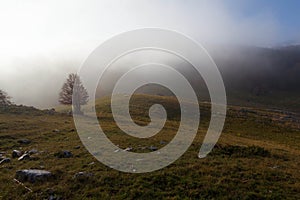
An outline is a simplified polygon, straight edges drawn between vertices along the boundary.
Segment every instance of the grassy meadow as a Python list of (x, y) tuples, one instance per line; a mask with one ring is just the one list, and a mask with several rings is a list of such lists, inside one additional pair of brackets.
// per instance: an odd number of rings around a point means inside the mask
[[(0, 109), (0, 151), (3, 156), (11, 158), (11, 162), (0, 164), (0, 199), (300, 199), (300, 138), (299, 115), (294, 113), (254, 108), (229, 106), (224, 130), (214, 150), (205, 158), (201, 159), (197, 156), (209, 123), (210, 115), (210, 103), (200, 103), (201, 119), (197, 136), (192, 145), (184, 155), (171, 165), (161, 170), (149, 173), (141, 174), (123, 173), (110, 168), (99, 162), (88, 152), (82, 144), (76, 132), (72, 117), (66, 113), (67, 108), (60, 108), (58, 112), (53, 113), (22, 106), (13, 106)], [(166, 97), (143, 95), (135, 95), (131, 100), (130, 114), (135, 122), (140, 125), (145, 125), (149, 123), (148, 110), (152, 104), (157, 103), (163, 104), (168, 112), (168, 119), (164, 128), (156, 135), (148, 139), (137, 139), (123, 133), (116, 125), (112, 117), (108, 98), (96, 100), (96, 108), (99, 121), (101, 126), (109, 138), (117, 145), (124, 149), (131, 147), (133, 152), (149, 152), (149, 146), (162, 147), (172, 140), (178, 128), (180, 116), (179, 106), (177, 100), (171, 97)], [(32, 183), (26, 182), (20, 184), (14, 181), (16, 171), (23, 169), (43, 169), (51, 172), (53, 176), (49, 181)], [(13, 150), (27, 151), (35, 149), (39, 152), (32, 155), (29, 160), (18, 161), (10, 156)], [(71, 151), (73, 156), (69, 158), (60, 158), (54, 155), (63, 150)], [(82, 179), (76, 179), (75, 174), (79, 172), (86, 172), (92, 175)], [(17, 142), (21, 139), (29, 139), (31, 144), (21, 144)], [(88, 112), (88, 106), (83, 109)]]

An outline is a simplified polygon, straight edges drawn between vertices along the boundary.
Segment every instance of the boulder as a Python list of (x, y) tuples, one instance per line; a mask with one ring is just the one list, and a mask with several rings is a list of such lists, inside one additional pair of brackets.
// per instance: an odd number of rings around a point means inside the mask
[(134, 149), (131, 147), (129, 147), (123, 150), (124, 151), (132, 151)]
[(30, 159), (30, 155), (26, 153), (24, 154), (20, 157), (17, 159), (20, 161), (26, 160)]
[(49, 180), (52, 176), (52, 173), (48, 171), (43, 170), (39, 170), (35, 169), (30, 170), (24, 169), (26, 170), (20, 170), (16, 172), (16, 179), (22, 182), (28, 181), (29, 182), (33, 183), (37, 182), (41, 182)]
[(0, 160), (0, 165), (6, 163), (8, 163), (12, 160), (9, 158), (2, 158), (1, 162)]
[(73, 155), (70, 151), (64, 150), (59, 152), (58, 152), (54, 154), (56, 157), (61, 158), (69, 158), (73, 156)]
[(17, 158), (21, 156), (22, 154), (22, 152), (18, 150), (13, 150), (12, 153), (12, 158)]
[(38, 150), (34, 149), (30, 149), (32, 150), (28, 151), (28, 154), (32, 155), (33, 154), (37, 154), (38, 152)]
[(77, 181), (83, 182), (88, 180), (94, 176), (92, 173), (86, 172), (79, 172), (74, 175), (74, 179), (79, 180)]

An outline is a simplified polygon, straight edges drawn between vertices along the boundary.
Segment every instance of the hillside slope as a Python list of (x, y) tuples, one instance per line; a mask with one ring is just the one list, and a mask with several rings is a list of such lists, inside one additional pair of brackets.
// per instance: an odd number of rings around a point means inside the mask
[[(0, 113), (0, 151), (2, 156), (11, 158), (11, 162), (0, 164), (0, 199), (135, 199), (254, 199), (281, 199), (285, 198), (294, 199), (299, 199), (300, 189), (300, 174), (299, 170), (300, 158), (300, 136), (299, 117), (291, 113), (260, 109), (236, 107), (229, 107), (225, 128), (217, 145), (209, 156), (200, 160), (197, 155), (208, 126), (210, 105), (203, 103), (201, 107), (201, 121), (197, 137), (187, 152), (173, 164), (161, 170), (152, 173), (140, 174), (134, 174), (122, 173), (109, 168), (99, 162), (87, 152), (78, 137), (71, 116), (65, 114), (40, 111), (36, 113), (25, 107), (19, 108), (28, 111), (23, 113), (8, 109)], [(143, 125), (148, 123), (147, 106), (159, 102), (168, 106), (167, 110), (172, 111), (165, 127), (158, 135), (148, 139), (141, 140), (124, 135), (114, 122), (111, 115), (108, 98), (97, 100), (98, 117), (101, 125), (111, 140), (122, 148), (131, 147), (133, 152), (151, 152), (148, 147), (153, 146), (160, 148), (170, 141), (177, 132), (179, 114), (177, 99), (166, 97), (137, 95), (132, 99), (131, 114), (136, 123)], [(16, 171), (23, 169), (41, 169), (50, 171), (53, 175), (52, 179), (45, 182), (37, 183), (24, 182), (24, 185), (16, 183), (14, 179)], [(30, 159), (21, 161), (10, 157), (13, 149), (24, 151), (36, 149), (37, 153), (32, 154)], [(69, 158), (61, 158), (56, 154), (63, 150), (68, 150), (74, 155)], [(79, 172), (85, 172), (91, 175), (81, 178), (75, 176)], [(17, 142), (21, 139), (27, 139), (31, 141), (28, 145)]]
[[(289, 46), (277, 48), (266, 48), (242, 46), (218, 46), (208, 48), (209, 53), (215, 62), (223, 78), (227, 94), (228, 102), (231, 105), (279, 109), (283, 109), (294, 112), (300, 113), (300, 46)], [(202, 78), (190, 63), (170, 58), (169, 60), (156, 58), (161, 62), (173, 67), (187, 78), (196, 92), (200, 100), (209, 101), (209, 96), (206, 85)], [(102, 93), (106, 95), (111, 92), (116, 81), (122, 76), (125, 71), (121, 66), (117, 66), (112, 70), (106, 72), (106, 78), (100, 86), (98, 91), (100, 97)], [(138, 89), (138, 93), (152, 94), (157, 95), (171, 96), (172, 94), (168, 89), (152, 84)]]

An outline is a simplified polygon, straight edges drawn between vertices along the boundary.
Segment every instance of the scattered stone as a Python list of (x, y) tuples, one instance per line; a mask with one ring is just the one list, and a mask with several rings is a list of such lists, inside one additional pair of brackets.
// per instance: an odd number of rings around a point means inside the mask
[(16, 179), (22, 182), (28, 181), (29, 182), (34, 183), (38, 181), (42, 181), (41, 182), (48, 180), (52, 175), (52, 173), (48, 171), (42, 170), (32, 169), (34, 170), (21, 170), (16, 172)]
[(276, 165), (269, 168), (274, 169), (276, 169), (280, 167), (281, 166)]
[(167, 144), (167, 142), (163, 140), (162, 141), (161, 139), (160, 144), (163, 145)]
[(73, 156), (73, 155), (70, 151), (64, 150), (62, 151), (61, 151), (57, 153), (55, 153), (55, 156), (59, 158), (69, 158)]
[(0, 165), (4, 163), (8, 163), (12, 160), (9, 158), (4, 158), (0, 161)]
[(32, 155), (33, 154), (37, 154), (38, 152), (38, 150), (34, 149), (30, 149), (32, 150), (28, 151), (28, 154)]
[(95, 163), (96, 162), (92, 162), (87, 165), (94, 165)]
[(26, 139), (22, 139), (18, 140), (18, 143), (23, 144), (30, 144), (32, 142), (30, 140)]
[(58, 129), (54, 129), (53, 132), (55, 133), (59, 133), (61, 131)]
[(24, 154), (20, 157), (19, 156), (18, 160), (21, 161), (25, 160), (30, 159), (30, 155), (26, 153)]
[(80, 146), (75, 146), (74, 149), (80, 149)]
[(22, 152), (18, 150), (13, 150), (12, 154), (12, 158), (19, 158), (22, 154)]
[(95, 176), (91, 173), (87, 172), (79, 172), (74, 175), (74, 179), (79, 180), (77, 181), (83, 182), (88, 180), (92, 177)]
[(131, 147), (129, 147), (123, 150), (124, 151), (132, 151), (134, 149)]
[(158, 148), (154, 146), (150, 146), (149, 148), (151, 151), (155, 151), (159, 149)]

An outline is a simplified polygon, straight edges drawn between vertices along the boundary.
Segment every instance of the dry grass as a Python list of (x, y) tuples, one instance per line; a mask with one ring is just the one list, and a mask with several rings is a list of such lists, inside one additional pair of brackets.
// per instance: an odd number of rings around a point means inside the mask
[[(21, 161), (14, 159), (9, 163), (0, 165), (0, 199), (48, 199), (51, 195), (63, 199), (284, 199), (299, 199), (300, 189), (300, 174), (299, 170), (300, 160), (300, 132), (295, 123), (291, 121), (282, 123), (278, 122), (277, 112), (260, 110), (247, 108), (248, 112), (242, 112), (240, 107), (230, 107), (224, 131), (217, 146), (209, 156), (203, 159), (198, 159), (197, 155), (209, 122), (209, 104), (201, 104), (201, 124), (195, 141), (186, 153), (173, 164), (159, 171), (143, 174), (132, 174), (122, 173), (109, 168), (97, 161), (82, 145), (74, 129), (72, 117), (59, 113), (52, 115), (28, 109), (26, 111), (17, 113), (8, 111), (0, 113), (0, 151), (5, 153), (9, 158), (13, 149), (25, 150), (37, 149), (40, 154), (33, 155), (31, 160)], [(149, 121), (147, 114), (147, 105), (157, 102), (165, 103), (171, 112), (169, 121), (163, 130), (158, 135), (147, 140), (140, 140), (124, 135), (112, 120), (108, 99), (97, 100), (97, 109), (100, 122), (108, 136), (113, 142), (124, 148), (131, 146), (138, 152), (142, 152), (139, 147), (155, 146), (162, 147), (161, 140), (170, 141), (176, 132), (178, 124), (178, 106), (175, 99), (150, 96), (138, 95), (132, 100), (134, 106), (131, 108), (133, 119), (141, 123)], [(14, 181), (15, 171), (28, 168), (49, 170), (54, 174), (54, 178), (48, 182), (39, 184), (23, 183), (33, 191), (31, 192)], [(81, 170), (95, 174), (91, 178), (85, 181), (74, 180), (74, 175)], [(53, 155), (62, 150), (69, 150), (75, 155), (71, 158), (58, 158)], [(28, 145), (19, 144), (17, 140), (23, 138), (31, 139), (32, 143)], [(59, 133), (52, 131), (59, 128)]]

